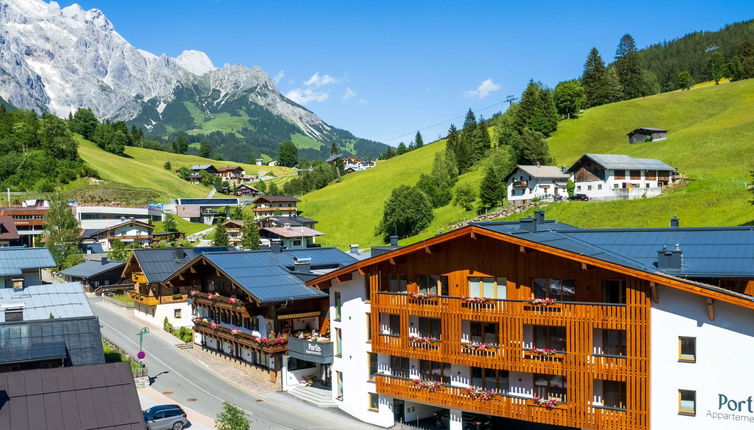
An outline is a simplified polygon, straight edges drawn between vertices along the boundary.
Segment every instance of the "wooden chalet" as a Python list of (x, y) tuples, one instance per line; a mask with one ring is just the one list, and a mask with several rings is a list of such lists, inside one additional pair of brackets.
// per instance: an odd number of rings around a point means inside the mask
[(293, 196), (262, 195), (257, 197), (252, 201), (255, 218), (257, 220), (273, 216), (297, 216), (297, 203), (301, 201)]

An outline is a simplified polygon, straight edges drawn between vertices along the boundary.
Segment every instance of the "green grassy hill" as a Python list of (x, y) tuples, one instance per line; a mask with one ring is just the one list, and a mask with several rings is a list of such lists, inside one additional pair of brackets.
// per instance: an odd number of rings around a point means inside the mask
[[(249, 173), (270, 172), (277, 177), (274, 182), (284, 183), (287, 178), (292, 178), (293, 169), (282, 167), (260, 166), (224, 161), (214, 160), (191, 155), (185, 155), (134, 147), (126, 147), (126, 157), (120, 156), (104, 151), (91, 142), (77, 136), (79, 144), (79, 155), (92, 167), (97, 171), (102, 179), (138, 188), (152, 189), (158, 192), (164, 199), (182, 197), (205, 197), (209, 191), (207, 187), (191, 184), (177, 177), (174, 171), (182, 167), (187, 167), (198, 164), (212, 164), (218, 167), (233, 165), (240, 165)], [(163, 166), (166, 161), (171, 162), (171, 170), (165, 170)]]
[[(587, 110), (577, 119), (561, 121), (549, 144), (558, 165), (568, 166), (585, 153), (614, 153), (646, 158), (657, 158), (675, 167), (691, 180), (687, 185), (657, 198), (629, 201), (597, 202), (566, 202), (547, 205), (547, 217), (584, 227), (630, 227), (665, 226), (671, 216), (678, 215), (685, 226), (734, 225), (750, 223), (754, 220), (754, 211), (748, 202), (752, 196), (745, 190), (754, 164), (750, 154), (754, 153), (754, 79), (726, 84), (705, 86), (682, 92), (678, 91), (606, 105)], [(393, 188), (402, 184), (414, 185), (420, 173), (429, 171), (435, 153), (445, 147), (442, 141), (380, 163), (375, 168), (346, 176), (342, 182), (305, 195), (301, 205), (306, 215), (319, 220), (318, 229), (326, 233), (319, 241), (324, 244), (345, 247), (352, 243), (367, 246), (382, 243), (374, 233), (381, 217), (383, 205)], [(414, 242), (446, 230), (456, 221), (473, 217), (474, 213), (450, 205), (435, 210), (435, 220), (424, 232), (404, 242)], [(664, 141), (629, 145), (626, 133), (639, 126), (668, 128), (670, 137)], [(484, 169), (483, 163), (460, 178), (459, 183), (469, 182), (478, 185)]]

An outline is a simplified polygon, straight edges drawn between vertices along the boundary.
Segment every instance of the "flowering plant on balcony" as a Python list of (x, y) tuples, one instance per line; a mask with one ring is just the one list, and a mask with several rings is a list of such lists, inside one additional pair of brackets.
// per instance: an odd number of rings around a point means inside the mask
[(555, 399), (546, 399), (535, 396), (533, 399), (534, 403), (539, 406), (542, 406), (549, 409), (555, 406), (556, 406), (564, 404), (566, 403)]
[(527, 351), (540, 355), (545, 356), (549, 356), (554, 354), (558, 352), (554, 349), (540, 348), (532, 347), (534, 348), (528, 348)]
[(466, 388), (462, 391), (473, 399), (490, 400), (498, 394), (491, 390), (486, 390), (476, 387), (469, 387), (471, 388)]
[(239, 334), (239, 330), (235, 328), (231, 328), (230, 331), (231, 334), (235, 335)]
[(432, 344), (439, 343), (442, 341), (438, 338), (432, 337), (423, 337), (414, 335), (410, 335), (409, 338), (409, 342), (411, 343), (415, 343)]
[(461, 341), (462, 347), (467, 349), (480, 350), (487, 350), (498, 349), (499, 345), (492, 343), (479, 342), (463, 340)]
[(229, 296), (228, 301), (231, 304), (235, 304), (237, 302), (237, 298), (235, 297), (230, 297)]
[(218, 328), (219, 327), (219, 323), (218, 325), (217, 323), (213, 321), (213, 322), (210, 323), (210, 328), (213, 329), (213, 330)]
[(532, 298), (528, 300), (529, 304), (544, 306), (545, 306), (558, 303), (557, 299), (549, 298)]
[(196, 295), (198, 291), (195, 289), (192, 289), (190, 292), (190, 294), (193, 298)]
[(436, 295), (433, 293), (422, 293), (408, 292), (407, 294), (411, 297), (418, 300), (422, 300), (430, 298), (434, 298)]
[(261, 337), (257, 339), (257, 340), (261, 345), (266, 347), (270, 346), (283, 345), (287, 343), (287, 339), (281, 338), (282, 337), (269, 338), (265, 337)]
[(482, 304), (488, 301), (489, 299), (485, 297), (473, 297), (465, 296), (461, 299), (465, 302), (471, 304)]
[(433, 381), (422, 381), (418, 379), (412, 379), (413, 387), (420, 390), (427, 390), (430, 392), (437, 392), (442, 386), (441, 382)]

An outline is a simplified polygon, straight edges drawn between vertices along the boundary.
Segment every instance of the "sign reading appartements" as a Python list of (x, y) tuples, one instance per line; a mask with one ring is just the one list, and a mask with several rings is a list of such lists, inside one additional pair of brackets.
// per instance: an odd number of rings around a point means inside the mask
[(708, 410), (705, 416), (715, 420), (743, 422), (754, 423), (754, 406), (752, 403), (752, 396), (742, 400), (731, 398), (724, 394), (718, 394), (718, 408), (716, 411), (712, 410)]

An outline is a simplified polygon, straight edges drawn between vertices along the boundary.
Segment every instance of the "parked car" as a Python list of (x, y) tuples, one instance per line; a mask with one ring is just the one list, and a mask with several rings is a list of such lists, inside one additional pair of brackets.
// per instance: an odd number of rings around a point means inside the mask
[(145, 422), (148, 430), (182, 430), (188, 423), (186, 413), (177, 405), (158, 405), (143, 411)]
[[(491, 430), (491, 419), (487, 416), (464, 412), (462, 415), (462, 430)], [(434, 412), (435, 427), (445, 428), (449, 428), (450, 420), (450, 416), (448, 408)]]
[(574, 194), (574, 195), (569, 197), (568, 200), (585, 201), (589, 201), (589, 197), (585, 194)]

